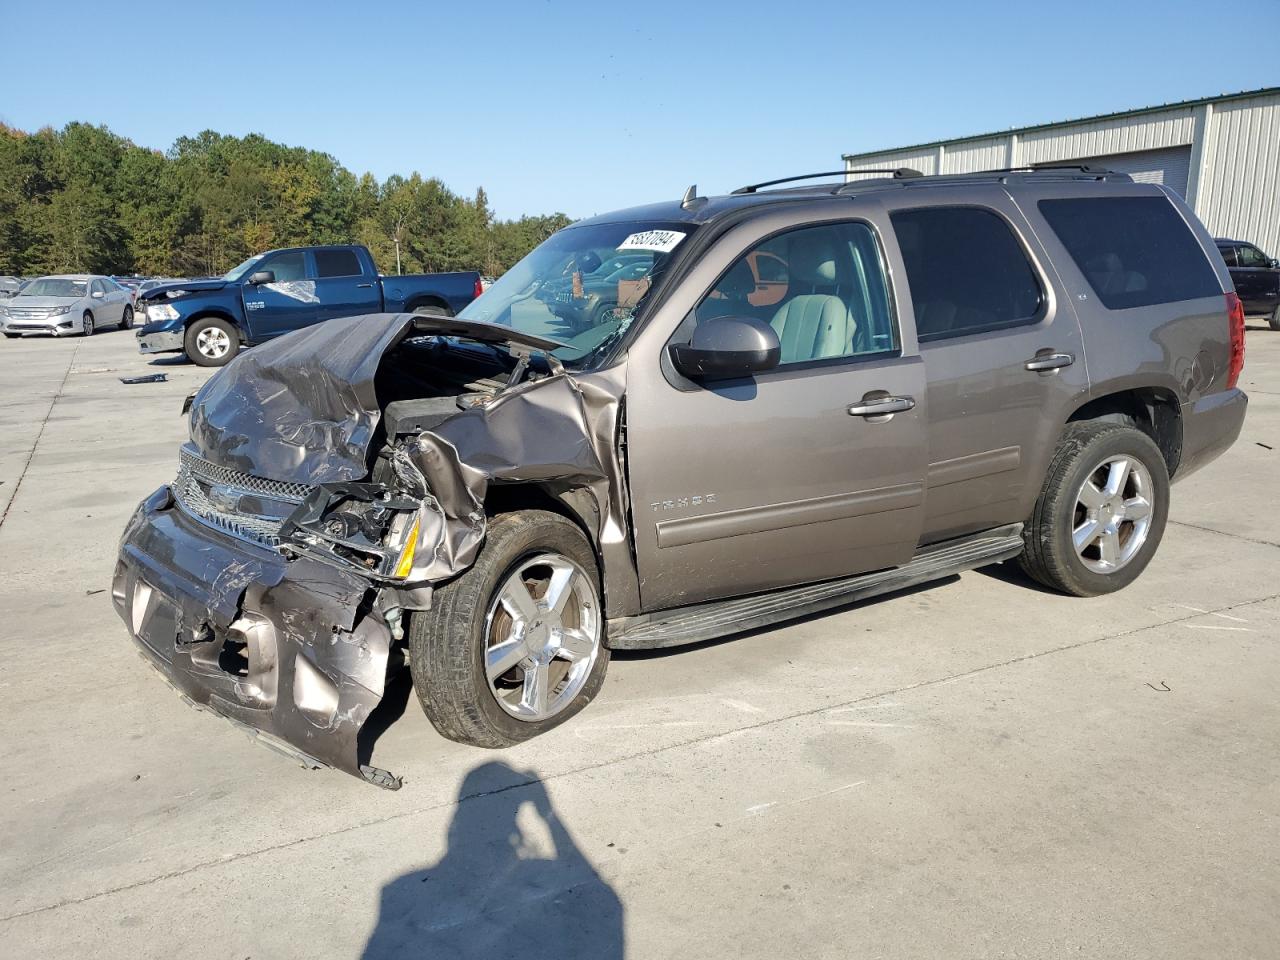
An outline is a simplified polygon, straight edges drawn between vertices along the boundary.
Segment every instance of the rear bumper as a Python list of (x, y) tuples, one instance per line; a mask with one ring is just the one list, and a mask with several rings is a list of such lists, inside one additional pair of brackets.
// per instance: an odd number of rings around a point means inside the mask
[(1175, 478), (1179, 480), (1190, 475), (1225, 452), (1237, 439), (1243, 424), (1248, 403), (1248, 396), (1236, 388), (1209, 395), (1182, 406), (1183, 442), (1181, 456)]
[(366, 611), (367, 582), (337, 569), (304, 559), (291, 561), (221, 535), (184, 515), (164, 486), (141, 503), (122, 537), (112, 591), (114, 604), (142, 655), (190, 703), (218, 714), (251, 732), (259, 741), (310, 767), (331, 766), (385, 787), (398, 788), (399, 779), (366, 763), (360, 731), (383, 696), (392, 639), (385, 624)]

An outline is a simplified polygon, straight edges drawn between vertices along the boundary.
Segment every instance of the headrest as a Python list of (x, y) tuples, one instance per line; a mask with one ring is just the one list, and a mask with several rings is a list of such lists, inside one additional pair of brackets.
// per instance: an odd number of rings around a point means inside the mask
[(818, 285), (834, 285), (837, 279), (836, 250), (835, 244), (825, 237), (801, 234), (791, 239), (789, 246), (788, 270), (791, 279), (803, 283)]

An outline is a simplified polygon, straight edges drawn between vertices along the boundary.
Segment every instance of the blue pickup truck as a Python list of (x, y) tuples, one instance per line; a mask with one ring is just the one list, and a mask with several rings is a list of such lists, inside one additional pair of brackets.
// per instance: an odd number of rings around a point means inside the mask
[(148, 321), (136, 332), (141, 353), (183, 352), (198, 366), (224, 366), (245, 346), (257, 344), (284, 333), (337, 317), (386, 312), (405, 312), (452, 316), (481, 294), (483, 287), (477, 271), (381, 277), (368, 249), (358, 244), (277, 249), (249, 258), (220, 278), (176, 283), (154, 288), (138, 299), (137, 310)]

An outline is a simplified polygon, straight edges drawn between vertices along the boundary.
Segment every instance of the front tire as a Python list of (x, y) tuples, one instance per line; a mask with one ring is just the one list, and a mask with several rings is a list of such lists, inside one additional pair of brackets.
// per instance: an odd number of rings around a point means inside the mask
[(82, 336), (87, 337), (94, 336), (95, 328), (94, 318), (91, 312), (86, 311), (82, 316)]
[(1051, 588), (1077, 596), (1093, 596), (1117, 591), (1136, 579), (1151, 560), (1163, 535), (1169, 507), (1170, 483), (1166, 463), (1157, 445), (1145, 434), (1131, 426), (1110, 422), (1093, 421), (1069, 424), (1058, 445), (1032, 515), (1024, 528), (1024, 549), (1018, 560), (1030, 577)]
[(239, 352), (240, 342), (238, 333), (234, 326), (219, 317), (204, 317), (196, 320), (187, 329), (184, 340), (184, 349), (187, 356), (193, 363), (205, 367), (217, 367), (225, 365)]
[(435, 590), (430, 611), (413, 613), (407, 634), (413, 683), (426, 716), (444, 737), (487, 749), (508, 747), (548, 731), (581, 711), (602, 687), (610, 653), (604, 643), (604, 615), (596, 559), (588, 540), (573, 522), (547, 511), (525, 511), (493, 517), (477, 562), (463, 574)]
[(1274, 331), (1280, 331), (1280, 306), (1278, 306), (1274, 312), (1270, 315), (1269, 320), (1270, 328)]

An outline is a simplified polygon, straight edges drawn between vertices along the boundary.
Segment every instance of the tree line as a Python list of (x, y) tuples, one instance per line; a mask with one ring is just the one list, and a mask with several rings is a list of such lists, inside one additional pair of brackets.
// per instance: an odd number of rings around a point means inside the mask
[(63, 128), (28, 133), (0, 124), (0, 274), (28, 275), (61, 272), (185, 276), (218, 275), (252, 254), (276, 247), (331, 243), (361, 243), (370, 248), (383, 272), (394, 272), (398, 239), (403, 273), (477, 269), (488, 276), (500, 274), (547, 236), (571, 222), (563, 213), (497, 221), (481, 187), (472, 198), (456, 195), (437, 178), (393, 175), (381, 183), (371, 174), (355, 175), (326, 153), (275, 143), (259, 135), (228, 136), (209, 131), (178, 139), (166, 153), (141, 147), (101, 126), (72, 122)]

